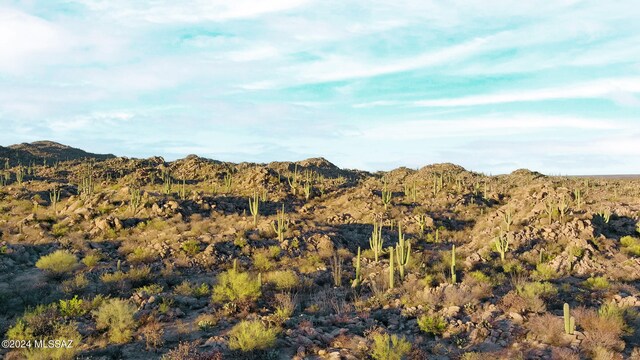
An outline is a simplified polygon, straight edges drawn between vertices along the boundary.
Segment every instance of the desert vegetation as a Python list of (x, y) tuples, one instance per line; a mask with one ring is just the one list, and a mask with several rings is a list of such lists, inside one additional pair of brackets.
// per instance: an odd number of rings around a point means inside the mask
[(321, 158), (265, 164), (228, 163), (191, 156), (168, 163), (161, 158), (137, 159), (99, 156), (49, 143), (36, 143), (1, 152), (0, 181), (0, 337), (11, 340), (72, 339), (74, 347), (55, 349), (0, 349), (0, 359), (238, 359), (613, 359), (640, 358), (640, 226), (640, 179), (622, 178), (547, 176), (526, 169), (506, 175), (488, 176), (450, 164), (433, 164), (416, 170), (403, 168), (377, 173), (341, 169)]

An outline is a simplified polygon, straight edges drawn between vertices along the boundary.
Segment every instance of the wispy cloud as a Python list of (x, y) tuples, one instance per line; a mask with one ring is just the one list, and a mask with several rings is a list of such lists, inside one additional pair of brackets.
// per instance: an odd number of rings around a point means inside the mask
[(178, 2), (165, 0), (148, 2), (143, 0), (134, 2), (123, 0), (108, 1), (98, 0), (75, 0), (74, 2), (84, 5), (92, 11), (116, 18), (123, 19), (143, 20), (153, 23), (194, 23), (210, 21), (221, 21), (252, 18), (262, 15), (293, 9), (307, 2), (306, 0), (273, 0), (269, 1), (249, 0), (224, 1), (218, 0), (191, 0)]
[(541, 170), (586, 171), (579, 161), (587, 156), (603, 160), (611, 148), (607, 171), (630, 172), (640, 166), (631, 134), (640, 133), (640, 36), (640, 8), (623, 1), (567, 0), (549, 1), (469, 0), (453, 3), (437, 0), (356, 0), (352, 1), (282, 0), (267, 1), (170, 0), (70, 0), (62, 2), (37, 0), (5, 3), (0, 7), (0, 138), (5, 143), (51, 138), (74, 145), (134, 156), (157, 154), (175, 158), (189, 152), (232, 160), (266, 160), (300, 156), (324, 156), (343, 166), (373, 169), (398, 165), (420, 166), (432, 161), (453, 161), (488, 173), (526, 165)]
[(427, 107), (441, 107), (470, 106), (494, 104), (520, 102), (527, 102), (551, 100), (566, 99), (594, 99), (601, 98), (616, 99), (618, 94), (640, 93), (640, 78), (624, 78), (622, 79), (606, 79), (572, 85), (531, 90), (515, 91), (501, 93), (453, 98), (415, 101), (412, 105)]
[(565, 116), (545, 116), (534, 114), (520, 114), (515, 116), (502, 114), (485, 117), (468, 118), (443, 120), (423, 120), (399, 121), (392, 123), (370, 124), (355, 132), (349, 132), (349, 136), (359, 136), (367, 139), (384, 140), (411, 140), (459, 137), (493, 136), (497, 134), (501, 136), (512, 135), (520, 133), (532, 134), (538, 131), (561, 130), (588, 130), (593, 131), (614, 130), (620, 130), (628, 128), (628, 124), (621, 122), (615, 122), (608, 119), (593, 119)]

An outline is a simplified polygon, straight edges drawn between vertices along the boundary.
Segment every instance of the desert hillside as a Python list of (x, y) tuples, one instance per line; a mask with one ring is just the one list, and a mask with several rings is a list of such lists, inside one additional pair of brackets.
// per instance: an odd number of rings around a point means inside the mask
[[(416, 170), (404, 168), (375, 173), (342, 169), (322, 158), (264, 164), (222, 162), (193, 156), (167, 163), (163, 158), (133, 159), (93, 154), (49, 141), (0, 148), (0, 337), (9, 341), (0, 350), (0, 359), (455, 359), (640, 359), (640, 226), (640, 178), (554, 177), (523, 169), (507, 175), (488, 176), (451, 164), (432, 164)], [(73, 346), (56, 348), (8, 348), (40, 340), (73, 340)]]

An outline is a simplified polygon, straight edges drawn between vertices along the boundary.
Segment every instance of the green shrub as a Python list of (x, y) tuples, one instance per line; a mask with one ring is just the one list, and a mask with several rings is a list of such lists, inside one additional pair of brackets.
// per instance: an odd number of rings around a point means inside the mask
[(603, 290), (608, 289), (610, 285), (608, 281), (605, 277), (601, 276), (597, 276), (599, 277), (591, 277), (586, 280), (583, 284), (587, 287), (593, 290)]
[(266, 251), (258, 251), (253, 254), (252, 259), (253, 257), (253, 263), (254, 267), (261, 271), (268, 271), (272, 269), (275, 265), (275, 264), (270, 258)]
[(438, 336), (442, 334), (446, 329), (448, 325), (444, 318), (440, 316), (436, 315), (435, 316), (423, 315), (416, 320), (420, 329), (426, 333)]
[(274, 271), (269, 273), (265, 276), (267, 281), (274, 284), (278, 290), (289, 290), (299, 285), (299, 279), (295, 272), (291, 270), (283, 270), (281, 271)]
[(373, 333), (371, 336), (373, 343), (370, 354), (373, 359), (378, 360), (402, 360), (411, 350), (411, 345), (404, 337), (400, 338), (396, 335), (391, 335), (384, 333)]
[(127, 272), (117, 271), (113, 273), (106, 273), (101, 276), (101, 280), (105, 283), (112, 283), (128, 281), (135, 285), (137, 284), (141, 284), (147, 281), (150, 275), (151, 270), (149, 266), (145, 265), (137, 268), (132, 268)]
[(197, 317), (195, 321), (199, 329), (203, 331), (207, 331), (214, 327), (218, 322), (219, 318), (212, 314), (202, 314)]
[(557, 295), (557, 290), (554, 285), (548, 282), (524, 282), (526, 283), (516, 285), (516, 292), (520, 295), (526, 298), (532, 298), (538, 296), (544, 298), (550, 298)]
[(214, 287), (212, 299), (215, 301), (221, 302), (228, 301), (234, 302), (239, 301), (252, 301), (257, 299), (261, 295), (260, 284), (257, 278), (253, 278), (247, 273), (237, 272), (232, 269), (220, 274), (218, 278), (218, 284)]
[(113, 273), (105, 273), (101, 275), (101, 280), (105, 283), (112, 283), (125, 281), (127, 277), (125, 273), (121, 271), (117, 271)]
[(88, 254), (83, 258), (82, 263), (88, 267), (92, 268), (93, 267), (97, 265), (101, 258), (98, 254)]
[(491, 283), (491, 278), (485, 274), (481, 271), (473, 271), (468, 274), (468, 276), (480, 283), (492, 284)]
[(640, 256), (640, 239), (635, 238), (630, 236), (625, 236), (620, 239), (621, 246), (623, 247), (623, 251), (628, 253), (634, 256)]
[(536, 270), (533, 273), (533, 277), (540, 280), (549, 280), (557, 278), (558, 275), (556, 271), (550, 266), (546, 264), (541, 263), (536, 266)]
[(127, 261), (133, 264), (149, 263), (154, 261), (156, 256), (155, 252), (153, 250), (146, 248), (136, 247), (134, 251), (127, 255)]
[(252, 321), (242, 321), (233, 327), (229, 332), (229, 348), (233, 350), (249, 351), (266, 349), (272, 347), (275, 343), (278, 330), (274, 328), (268, 328), (260, 320), (256, 320)]
[(188, 255), (193, 256), (199, 253), (200, 251), (200, 244), (198, 241), (194, 240), (188, 240), (181, 245), (181, 249)]
[(274, 245), (268, 248), (269, 255), (271, 258), (275, 258), (279, 256), (280, 255), (282, 250), (280, 246)]
[(136, 324), (134, 317), (136, 311), (136, 307), (128, 301), (123, 299), (111, 299), (104, 302), (93, 314), (96, 319), (97, 329), (107, 329), (110, 341), (120, 344), (131, 341)]
[(68, 226), (67, 226), (63, 224), (57, 223), (52, 226), (52, 234), (56, 237), (61, 237), (67, 234), (69, 230)]
[(83, 316), (87, 311), (87, 310), (82, 299), (78, 299), (77, 295), (71, 299), (67, 300), (59, 300), (59, 308), (60, 312), (63, 316), (70, 317)]
[(63, 250), (58, 250), (48, 255), (42, 256), (36, 263), (36, 267), (49, 273), (53, 275), (61, 275), (73, 271), (78, 265), (76, 256), (67, 251)]
[(200, 285), (193, 284), (187, 280), (186, 280), (174, 288), (174, 292), (179, 295), (185, 296), (198, 297), (202, 297), (206, 296), (210, 294), (210, 290), (209, 285), (205, 283), (201, 283)]
[(152, 295), (156, 295), (162, 293), (163, 289), (162, 285), (156, 284), (151, 284), (136, 289), (136, 292), (140, 294), (144, 294), (148, 296)]
[(513, 260), (508, 260), (503, 263), (502, 266), (505, 273), (513, 274), (518, 275), (516, 274), (521, 274), (525, 271), (522, 265), (519, 261), (515, 260), (511, 259)]
[[(17, 321), (6, 333), (6, 338), (12, 340), (23, 340), (32, 342), (32, 347), (18, 350), (24, 359), (30, 360), (51, 359), (73, 359), (78, 351), (81, 339), (82, 339), (74, 323), (64, 324), (59, 317), (58, 308), (53, 304), (45, 306), (41, 305), (33, 310), (27, 311), (24, 316)], [(59, 348), (37, 348), (33, 346), (33, 340), (42, 340), (46, 342), (50, 340), (72, 340), (71, 347), (63, 346)]]

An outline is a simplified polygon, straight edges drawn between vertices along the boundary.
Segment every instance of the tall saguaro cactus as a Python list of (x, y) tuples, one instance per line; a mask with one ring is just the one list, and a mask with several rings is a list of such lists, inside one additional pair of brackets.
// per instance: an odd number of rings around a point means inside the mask
[(451, 261), (451, 279), (454, 284), (457, 282), (455, 266), (456, 264), (455, 249), (455, 245), (452, 246)]
[(410, 241), (405, 241), (405, 237), (402, 233), (402, 228), (401, 223), (398, 223), (398, 231), (399, 241), (396, 247), (396, 255), (401, 279), (404, 279), (405, 267), (409, 264), (411, 246)]
[(54, 214), (55, 213), (57, 213), (57, 205), (60, 199), (60, 195), (61, 191), (59, 188), (55, 187), (49, 193), (50, 202), (53, 207)]
[(282, 210), (278, 212), (278, 217), (275, 226), (273, 223), (272, 226), (273, 230), (276, 232), (279, 241), (282, 242), (284, 241), (284, 232), (288, 229), (288, 225), (285, 216), (284, 203), (282, 206)]
[(378, 260), (380, 255), (383, 251), (382, 228), (382, 223), (378, 224), (378, 223), (374, 221), (373, 226), (373, 231), (371, 236), (369, 240), (370, 249), (374, 252), (374, 256), (376, 263)]
[(385, 210), (387, 209), (389, 204), (391, 203), (392, 195), (392, 191), (388, 190), (388, 186), (386, 181), (385, 181), (381, 192), (382, 202), (384, 206)]
[(509, 245), (509, 241), (508, 234), (503, 232), (502, 230), (501, 230), (499, 235), (495, 238), (495, 243), (496, 249), (500, 255), (502, 263), (503, 262), (505, 261), (505, 255), (508, 250)]
[(389, 246), (391, 247), (388, 248), (390, 261), (389, 274), (389, 289), (393, 289), (394, 287), (394, 254), (393, 247)]
[(352, 287), (358, 287), (360, 284), (362, 280), (361, 279), (361, 249), (359, 246), (356, 261), (355, 267), (356, 275), (355, 273), (355, 278), (352, 283)]
[(256, 193), (255, 191), (252, 199), (251, 197), (248, 199), (250, 211), (253, 217), (254, 221), (254, 226), (257, 226), (257, 221), (259, 213), (259, 200), (257, 190)]

